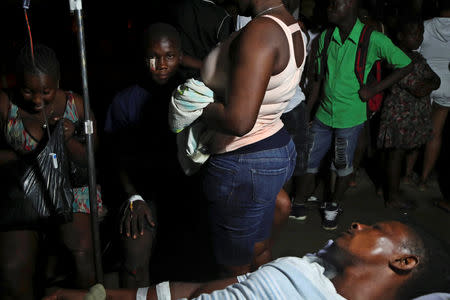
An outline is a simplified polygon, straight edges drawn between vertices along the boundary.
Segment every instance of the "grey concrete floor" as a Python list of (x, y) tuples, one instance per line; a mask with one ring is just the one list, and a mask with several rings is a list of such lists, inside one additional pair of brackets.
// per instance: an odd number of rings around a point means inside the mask
[(292, 255), (301, 256), (309, 252), (314, 252), (322, 247), (328, 239), (332, 239), (336, 237), (338, 233), (348, 228), (354, 221), (370, 224), (379, 221), (394, 219), (406, 220), (410, 220), (420, 224), (431, 233), (450, 243), (450, 214), (433, 205), (434, 201), (442, 197), (436, 180), (430, 181), (427, 191), (419, 191), (416, 185), (411, 185), (401, 184), (401, 189), (403, 196), (416, 202), (418, 206), (417, 209), (407, 214), (391, 209), (385, 208), (383, 199), (377, 195), (374, 185), (364, 170), (362, 168), (357, 178), (357, 187), (347, 189), (343, 203), (343, 212), (339, 219), (339, 228), (332, 232), (321, 229), (321, 218), (318, 209), (311, 208), (306, 221), (299, 221), (294, 219), (290, 219), (285, 227), (281, 232), (276, 244), (274, 246), (274, 257), (290, 256)]

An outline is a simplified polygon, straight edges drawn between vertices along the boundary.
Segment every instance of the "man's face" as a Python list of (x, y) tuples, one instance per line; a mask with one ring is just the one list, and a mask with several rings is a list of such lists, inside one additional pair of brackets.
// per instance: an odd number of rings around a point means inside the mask
[(180, 50), (176, 46), (174, 42), (168, 38), (162, 38), (156, 41), (152, 41), (147, 49), (146, 54), (146, 66), (150, 71), (152, 79), (157, 83), (162, 85), (168, 82), (171, 77), (175, 74), (178, 69), (179, 64), (181, 60), (182, 55)]
[(408, 238), (409, 231), (407, 226), (399, 222), (391, 221), (393, 222), (380, 222), (370, 226), (358, 223), (353, 223), (350, 229), (341, 234), (335, 241), (335, 244), (341, 254), (349, 255), (354, 262), (362, 262), (374, 264), (388, 262), (392, 257), (401, 253), (401, 249), (402, 242)]
[(349, 2), (351, 1), (347, 0), (329, 0), (329, 5), (328, 3), (327, 11), (328, 21), (334, 24), (338, 24), (346, 17), (349, 12), (350, 7)]

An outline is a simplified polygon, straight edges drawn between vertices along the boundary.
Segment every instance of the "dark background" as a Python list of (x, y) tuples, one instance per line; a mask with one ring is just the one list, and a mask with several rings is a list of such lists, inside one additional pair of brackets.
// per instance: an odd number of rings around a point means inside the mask
[[(83, 17), (85, 29), (88, 77), (91, 105), (97, 118), (101, 121), (113, 94), (123, 87), (134, 81), (132, 67), (137, 57), (137, 38), (147, 24), (158, 21), (169, 22), (171, 9), (176, 2), (172, 0), (160, 1), (121, 1), (119, 6), (115, 1), (83, 1)], [(75, 17), (71, 14), (68, 0), (31, 0), (31, 4), (28, 14), (34, 44), (42, 42), (55, 50), (61, 63), (61, 88), (68, 89), (81, 93), (82, 91)], [(21, 0), (0, 0), (0, 74), (7, 74), (0, 85), (4, 87), (6, 80), (8, 88), (15, 84), (13, 76), (15, 58), (19, 50), (28, 40), (28, 34)]]
[[(145, 27), (154, 22), (162, 22), (173, 23), (172, 13), (179, 0), (156, 0), (138, 1), (132, 0), (117, 2), (97, 0), (84, 0), (83, 5), (83, 17), (85, 28), (88, 78), (90, 103), (98, 122), (99, 135), (101, 141), (103, 124), (107, 108), (113, 97), (118, 91), (136, 81), (138, 71), (135, 66), (143, 61), (139, 51), (139, 37)], [(82, 95), (82, 90), (75, 17), (70, 12), (68, 0), (31, 0), (31, 6), (28, 13), (34, 43), (43, 43), (54, 49), (61, 63), (61, 78), (60, 87), (65, 90), (71, 90)], [(25, 20), (22, 0), (0, 0), (0, 88), (14, 87), (14, 67), (16, 55), (21, 47), (29, 41)], [(414, 13), (414, 4), (422, 1), (404, 1), (399, 0), (379, 1), (363, 0), (372, 15), (388, 25), (390, 20), (401, 13)], [(424, 2), (420, 11), (415, 10), (425, 18), (431, 17), (436, 6), (436, 0), (429, 0)], [(327, 0), (316, 0), (316, 11), (318, 19), (325, 17)], [(178, 251), (185, 251), (190, 248), (190, 241), (186, 238), (178, 244), (179, 248), (163, 254), (176, 256)], [(102, 175), (102, 166), (107, 163), (100, 154), (96, 156), (96, 163), (100, 166), (98, 174)], [(443, 153), (448, 153), (448, 143), (445, 143)], [(448, 168), (443, 180), (448, 182)], [(208, 252), (205, 247), (205, 251), (195, 255), (200, 256)], [(198, 269), (199, 273), (211, 265)], [(98, 176), (100, 183), (104, 177)], [(448, 157), (444, 164), (448, 165)], [(181, 265), (182, 261), (175, 261)]]
[[(172, 12), (180, 0), (115, 1), (85, 0), (83, 4), (83, 17), (85, 28), (89, 91), (92, 108), (98, 120), (102, 124), (107, 107), (115, 93), (135, 80), (136, 71), (133, 67), (142, 60), (138, 50), (139, 35), (148, 24), (159, 21), (173, 23)], [(76, 22), (74, 17), (70, 12), (68, 0), (31, 0), (31, 5), (28, 14), (34, 43), (43, 43), (53, 48), (56, 52), (61, 62), (62, 79), (60, 84), (63, 89), (69, 89), (79, 93), (82, 91), (78, 47), (76, 36)], [(22, 0), (0, 0), (0, 87), (10, 87), (14, 85), (14, 79), (13, 75), (15, 58), (20, 47), (29, 40), (25, 20)], [(414, 10), (420, 3), (422, 7), (419, 13), (426, 18), (432, 16), (437, 0), (420, 1), (380, 0), (364, 0), (363, 2), (373, 16), (388, 23), (390, 18), (408, 10)], [(314, 18), (320, 20), (325, 17), (327, 0), (309, 0), (315, 3)], [(288, 0), (293, 3), (298, 0)], [(299, 0), (304, 3), (309, 1)]]

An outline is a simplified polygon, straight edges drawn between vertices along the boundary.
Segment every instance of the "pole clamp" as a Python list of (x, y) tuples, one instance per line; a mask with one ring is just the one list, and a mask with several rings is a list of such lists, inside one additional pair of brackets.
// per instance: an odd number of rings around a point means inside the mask
[(94, 133), (94, 129), (93, 122), (92, 120), (87, 120), (84, 122), (85, 128), (85, 134), (88, 135), (92, 135)]
[(70, 7), (70, 11), (80, 10), (81, 12), (82, 8), (82, 1), (80, 0), (69, 0)]

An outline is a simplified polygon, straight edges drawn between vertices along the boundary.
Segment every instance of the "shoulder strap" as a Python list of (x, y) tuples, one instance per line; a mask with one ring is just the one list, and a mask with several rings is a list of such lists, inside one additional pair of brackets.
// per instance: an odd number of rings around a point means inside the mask
[(80, 119), (79, 118), (76, 106), (74, 99), (73, 92), (71, 91), (65, 91), (66, 99), (66, 104), (64, 114), (64, 118), (66, 118), (72, 121), (72, 122), (76, 122)]
[(320, 66), (316, 63), (317, 64), (316, 69), (316, 73), (318, 77), (317, 80), (319, 80), (324, 79), (326, 71), (327, 71), (327, 52), (331, 39), (333, 33), (335, 29), (335, 25), (327, 29), (324, 38), (324, 43), (321, 51), (319, 56), (320, 58)]
[(292, 34), (298, 31), (302, 31), (301, 30), (300, 26), (297, 21), (296, 23), (294, 23), (288, 26), (289, 29)]
[(363, 85), (364, 79), (365, 67), (367, 58), (368, 48), (370, 40), (370, 37), (374, 29), (370, 26), (364, 25), (359, 38), (357, 50), (355, 58), (355, 74), (357, 78), (360, 85)]

